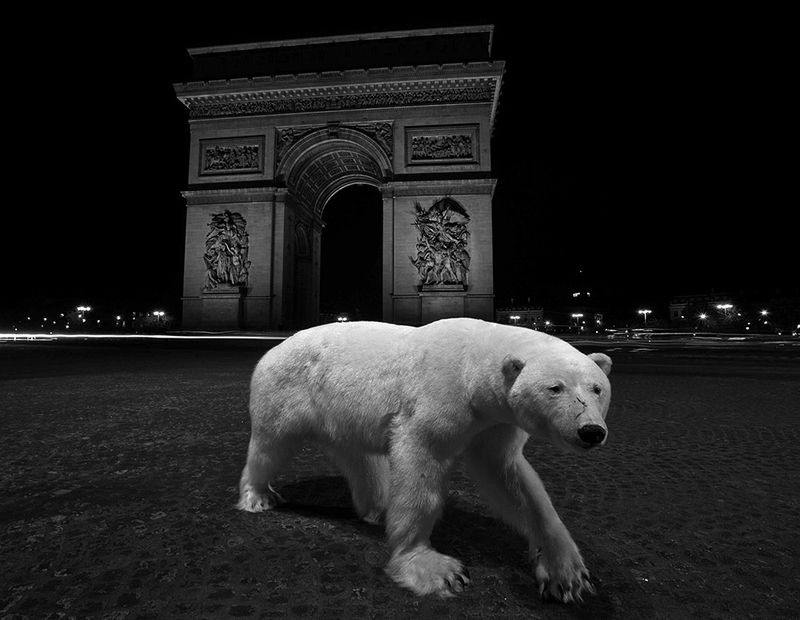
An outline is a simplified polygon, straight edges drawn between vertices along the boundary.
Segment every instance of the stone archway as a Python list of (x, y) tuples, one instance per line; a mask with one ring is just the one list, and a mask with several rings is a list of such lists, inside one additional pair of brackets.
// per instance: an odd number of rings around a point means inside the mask
[[(319, 311), (320, 245), (324, 206), (335, 193), (352, 184), (374, 185), (381, 193), (381, 315), (384, 321), (417, 325), (450, 315), (494, 319), (491, 201), (495, 183), (491, 170), (490, 141), (503, 75), (503, 63), (490, 60), (492, 27), (481, 26), (362, 35), (247, 44), (188, 50), (194, 62), (195, 80), (173, 86), (189, 114), (190, 150), (184, 278), (183, 325), (188, 328), (291, 329), (316, 323)], [(341, 71), (310, 72), (281, 63), (323, 57), (327, 68), (341, 61)], [(390, 45), (394, 68), (363, 69), (371, 57), (381, 57)], [(455, 63), (448, 55), (454, 50), (465, 50), (464, 62)]]
[[(296, 244), (293, 249), (287, 248), (291, 255), (284, 258), (287, 263), (292, 263), (294, 290), (285, 303), (287, 312), (292, 318), (286, 323), (294, 327), (303, 327), (316, 324), (319, 318), (321, 263), (321, 237), (324, 224), (322, 217), (323, 209), (332, 196), (349, 185), (364, 184), (382, 189), (391, 178), (391, 142), (392, 128), (390, 123), (374, 123), (351, 126), (333, 126), (278, 129), (280, 159), (277, 166), (276, 176), (285, 183), (288, 191), (287, 202), (293, 213), (296, 229), (304, 231), (308, 242), (303, 246)], [(390, 136), (381, 142), (374, 136)], [(391, 265), (384, 265), (384, 271), (391, 270)]]

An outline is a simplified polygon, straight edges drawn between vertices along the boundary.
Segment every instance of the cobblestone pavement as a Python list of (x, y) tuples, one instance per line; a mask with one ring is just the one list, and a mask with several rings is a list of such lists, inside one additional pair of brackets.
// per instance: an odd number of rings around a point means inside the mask
[(541, 475), (562, 518), (579, 545), (598, 586), (598, 595), (575, 607), (539, 601), (522, 540), (490, 515), (468, 480), (457, 470), (446, 511), (433, 534), (434, 546), (465, 561), (474, 581), (466, 593), (453, 600), (419, 599), (397, 587), (381, 572), (387, 556), (381, 529), (355, 520), (345, 483), (317, 452), (307, 449), (278, 480), (289, 506), (259, 516), (234, 510), (237, 480), (245, 457), (249, 429), (246, 408), (249, 373), (263, 350), (252, 346), (67, 345), (62, 344), (0, 345), (0, 618), (221, 618), (234, 617), (403, 618), (797, 618), (800, 607), (800, 552), (799, 365), (786, 363), (772, 374), (768, 360), (751, 367), (731, 362), (670, 359), (663, 364), (652, 364), (653, 352), (619, 354), (614, 370), (609, 444), (586, 456), (564, 454), (547, 445), (529, 444), (526, 453)]

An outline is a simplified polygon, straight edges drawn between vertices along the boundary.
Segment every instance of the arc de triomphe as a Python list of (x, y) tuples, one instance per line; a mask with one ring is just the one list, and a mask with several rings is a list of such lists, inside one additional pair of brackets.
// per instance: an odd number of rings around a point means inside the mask
[(503, 62), (491, 60), (492, 26), (482, 26), (341, 36), (191, 49), (193, 81), (174, 85), (177, 96), (188, 109), (190, 130), (183, 301), (183, 325), (188, 328), (291, 329), (319, 322), (320, 254), (325, 205), (336, 192), (354, 183), (378, 187), (382, 200), (382, 320), (415, 325), (454, 315), (493, 320), (493, 275), (491, 202), (495, 181), (491, 174), (490, 139), (502, 82)]

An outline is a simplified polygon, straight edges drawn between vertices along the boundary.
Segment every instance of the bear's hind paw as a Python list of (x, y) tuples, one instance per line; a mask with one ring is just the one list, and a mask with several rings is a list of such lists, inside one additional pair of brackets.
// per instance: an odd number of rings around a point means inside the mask
[(260, 494), (251, 488), (244, 489), (240, 495), (240, 499), (236, 506), (237, 509), (255, 513), (270, 510), (282, 504), (286, 503), (282, 496), (278, 493), (270, 486), (266, 492)]

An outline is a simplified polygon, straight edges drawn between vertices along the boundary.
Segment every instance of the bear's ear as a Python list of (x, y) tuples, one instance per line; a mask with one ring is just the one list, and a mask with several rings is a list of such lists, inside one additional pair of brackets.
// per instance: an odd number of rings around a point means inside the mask
[(591, 353), (587, 356), (596, 363), (606, 375), (610, 375), (612, 367), (612, 362), (611, 358), (607, 355), (602, 353)]
[(518, 358), (508, 354), (503, 360), (502, 371), (507, 381), (512, 382), (515, 380), (526, 364)]

